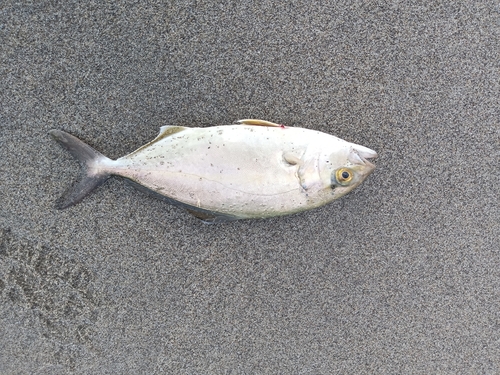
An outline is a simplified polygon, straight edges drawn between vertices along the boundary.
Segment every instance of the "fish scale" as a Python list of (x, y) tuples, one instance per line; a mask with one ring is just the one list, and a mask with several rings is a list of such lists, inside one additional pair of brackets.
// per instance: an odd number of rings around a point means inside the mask
[(166, 199), (170, 203), (184, 208), (197, 217), (207, 222), (269, 217), (290, 214), (322, 206), (348, 193), (360, 184), (376, 167), (368, 160), (377, 156), (376, 152), (366, 147), (345, 141), (332, 135), (313, 130), (296, 127), (288, 127), (262, 120), (247, 119), (236, 124), (201, 128), (197, 127), (163, 126), (155, 139), (131, 153), (116, 160), (111, 160), (69, 134), (59, 130), (53, 130), (49, 133), (82, 163), (83, 176), (79, 183), (60, 200), (59, 208), (65, 208), (77, 203), (112, 175), (124, 177), (142, 190)]

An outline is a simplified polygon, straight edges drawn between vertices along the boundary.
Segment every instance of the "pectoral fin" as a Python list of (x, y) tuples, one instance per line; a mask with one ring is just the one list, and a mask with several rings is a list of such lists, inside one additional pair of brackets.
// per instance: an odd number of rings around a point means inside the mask
[[(320, 178), (318, 172), (317, 159), (311, 159), (307, 161), (304, 161), (303, 158), (299, 157), (296, 152), (289, 151), (283, 153), (283, 159), (288, 165), (293, 166), (297, 166), (296, 173), (297, 178), (300, 185), (304, 191), (309, 191), (316, 185), (320, 184)], [(304, 152), (303, 150), (300, 154), (303, 156)]]
[(302, 162), (300, 158), (295, 153), (289, 152), (284, 152), (283, 154), (283, 158), (288, 164), (293, 165), (300, 165)]
[(311, 160), (299, 166), (297, 173), (299, 179), (301, 187), (307, 192), (311, 192), (315, 186), (321, 186), (321, 182), (320, 177), (318, 171), (317, 160)]
[(278, 124), (264, 120), (254, 119), (241, 119), (243, 120), (238, 120), (237, 123), (243, 125), (254, 125), (259, 126), (278, 127), (283, 127), (283, 125)]

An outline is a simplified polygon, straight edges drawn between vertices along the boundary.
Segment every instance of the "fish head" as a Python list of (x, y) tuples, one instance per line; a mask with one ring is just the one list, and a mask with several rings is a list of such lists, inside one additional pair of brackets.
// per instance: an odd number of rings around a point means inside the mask
[(347, 194), (358, 186), (372, 173), (375, 168), (374, 164), (368, 160), (378, 157), (375, 151), (363, 146), (345, 142), (347, 144), (330, 154), (327, 165), (329, 166), (331, 187), (333, 195), (333, 199), (339, 198)]

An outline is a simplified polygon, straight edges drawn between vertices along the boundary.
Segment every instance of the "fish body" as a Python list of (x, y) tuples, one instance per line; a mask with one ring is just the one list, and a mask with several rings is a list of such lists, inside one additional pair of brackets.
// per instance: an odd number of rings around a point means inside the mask
[(133, 182), (139, 187), (167, 199), (171, 203), (183, 207), (196, 216), (208, 222), (253, 218), (262, 218), (295, 213), (324, 205), (346, 194), (360, 184), (374, 170), (374, 165), (366, 159), (377, 157), (376, 152), (368, 148), (348, 142), (328, 134), (303, 128), (287, 127), (261, 120), (241, 120), (239, 124), (197, 128), (174, 126), (163, 126), (157, 138), (133, 152), (116, 160), (112, 160), (100, 154), (76, 138), (62, 131), (54, 130), (50, 133), (77, 158), (81, 161), (84, 168), (84, 177), (79, 184), (62, 199), (60, 207), (65, 208), (78, 202), (93, 189), (112, 175), (121, 176)]

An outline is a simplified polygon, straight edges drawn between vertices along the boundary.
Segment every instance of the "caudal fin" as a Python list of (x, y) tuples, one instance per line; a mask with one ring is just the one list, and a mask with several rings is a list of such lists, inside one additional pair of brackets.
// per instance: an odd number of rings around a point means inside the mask
[(59, 209), (63, 209), (79, 203), (82, 199), (107, 180), (112, 175), (106, 171), (105, 164), (112, 161), (77, 138), (63, 131), (57, 130), (52, 130), (48, 133), (75, 157), (80, 163), (82, 167), (82, 174), (81, 179), (62, 196), (55, 205)]

